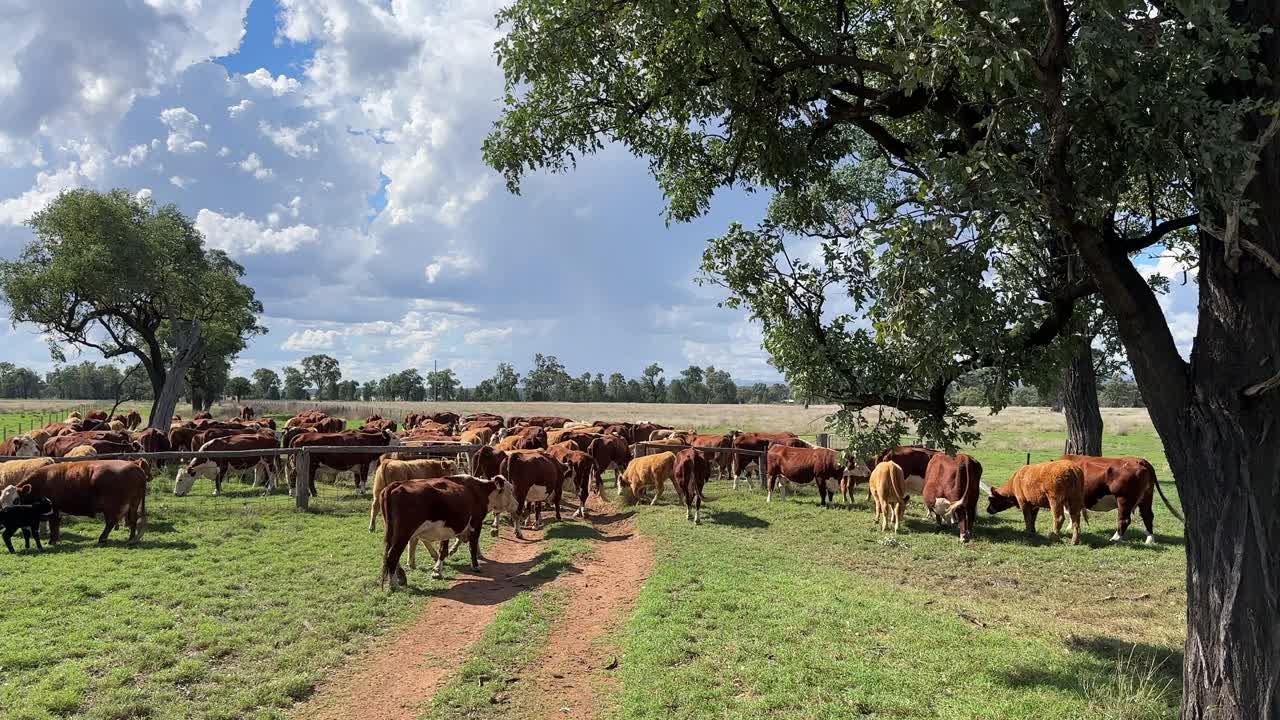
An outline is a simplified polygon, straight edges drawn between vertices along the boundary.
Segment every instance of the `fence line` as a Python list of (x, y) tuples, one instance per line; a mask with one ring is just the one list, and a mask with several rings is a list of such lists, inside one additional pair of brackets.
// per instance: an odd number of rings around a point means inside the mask
[[(55, 463), (92, 461), (99, 460), (120, 460), (143, 459), (151, 461), (178, 461), (194, 459), (232, 459), (278, 457), (297, 457), (297, 480), (295, 490), (296, 506), (303, 511), (309, 507), (309, 481), (313, 455), (381, 455), (394, 454), (409, 456), (419, 456), (472, 454), (480, 449), (482, 445), (440, 444), (384, 446), (311, 446), (296, 448), (269, 448), (245, 450), (211, 451), (190, 451), (107, 453), (91, 456), (49, 458)], [(32, 457), (0, 456), (0, 461), (37, 459)]]

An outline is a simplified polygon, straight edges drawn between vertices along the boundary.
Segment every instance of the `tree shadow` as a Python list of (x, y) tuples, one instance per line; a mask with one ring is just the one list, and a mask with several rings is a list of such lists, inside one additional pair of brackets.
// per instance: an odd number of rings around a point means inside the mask
[(748, 529), (765, 528), (770, 527), (770, 522), (759, 517), (735, 511), (716, 511), (709, 513), (710, 523)]
[[(411, 584), (402, 589), (414, 595), (453, 600), (462, 604), (489, 606), (501, 604), (525, 591), (538, 588), (563, 574), (582, 572), (567, 560), (545, 561), (551, 553), (543, 552), (527, 560), (506, 563), (490, 560), (481, 555), (480, 571), (473, 570), (467, 563), (466, 547), (460, 547), (455, 555), (462, 552), (463, 562), (449, 587), (437, 589), (416, 587)], [(418, 571), (408, 571), (411, 579), (413, 574), (431, 568), (430, 557), (427, 553), (427, 565), (419, 565)], [(529, 572), (537, 566), (537, 571)]]
[(1133, 643), (1116, 637), (1098, 636), (1073, 636), (1067, 638), (1066, 645), (1071, 650), (1090, 656), (1073, 658), (1069, 667), (1059, 670), (1048, 670), (1040, 666), (1026, 666), (995, 672), (994, 676), (997, 681), (1011, 688), (1025, 690), (1040, 688), (1052, 688), (1072, 693), (1088, 692), (1087, 677), (1101, 675), (1114, 677), (1114, 681), (1105, 683), (1109, 686), (1115, 684), (1128, 688), (1146, 687), (1165, 690), (1166, 697), (1171, 702), (1181, 695), (1183, 652), (1144, 643)]
[(1113, 664), (1134, 676), (1151, 674), (1153, 680), (1160, 686), (1167, 686), (1180, 696), (1183, 680), (1184, 651), (1145, 643), (1134, 643), (1117, 637), (1096, 635), (1086, 636), (1071, 635), (1066, 642), (1067, 646), (1074, 650), (1087, 653), (1101, 661)]

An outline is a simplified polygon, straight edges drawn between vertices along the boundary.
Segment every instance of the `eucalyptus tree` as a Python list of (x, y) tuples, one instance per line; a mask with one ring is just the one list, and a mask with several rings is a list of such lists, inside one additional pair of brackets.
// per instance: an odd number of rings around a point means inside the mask
[[(800, 395), (824, 395), (851, 406), (890, 405), (909, 413), (927, 434), (954, 443), (969, 433), (965, 416), (946, 403), (946, 369), (971, 362), (1015, 377), (1044, 371), (1050, 346), (1073, 325), (1081, 299), (1095, 295), (1111, 317), (1168, 457), (1187, 512), (1188, 620), (1182, 713), (1187, 719), (1280, 717), (1280, 446), (1273, 434), (1280, 408), (1280, 202), (1280, 36), (1280, 3), (1271, 0), (656, 0), (518, 0), (498, 17), (507, 32), (496, 48), (508, 82), (505, 110), (483, 151), (514, 191), (530, 169), (562, 170), (612, 141), (647, 159), (675, 221), (706, 212), (718, 190), (732, 185), (774, 190), (784, 203), (833, 181), (856, 191), (844, 205), (844, 216), (868, 213), (875, 236), (849, 232), (817, 244), (815, 260), (786, 261), (787, 233), (733, 228), (710, 248), (713, 272), (729, 279), (730, 293), (766, 323), (765, 345)], [(1199, 266), (1200, 313), (1190, 362), (1181, 357), (1157, 298), (1133, 255), (1156, 246)], [(737, 265), (714, 263), (719, 256), (798, 275), (798, 282), (732, 281)], [(913, 292), (881, 291), (891, 269)], [(1039, 267), (1052, 270), (1047, 288), (1035, 282)], [(863, 183), (840, 183), (841, 174), (862, 175)], [(838, 287), (840, 305), (824, 293)]]

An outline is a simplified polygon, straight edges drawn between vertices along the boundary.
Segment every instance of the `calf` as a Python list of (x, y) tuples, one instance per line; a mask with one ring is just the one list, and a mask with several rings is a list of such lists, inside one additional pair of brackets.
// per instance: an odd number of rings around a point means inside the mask
[[(961, 542), (967, 542), (971, 539), (973, 524), (976, 518), (976, 509), (982, 470), (980, 463), (968, 454), (959, 454), (953, 457), (940, 452), (933, 455), (926, 470), (923, 495), (926, 508), (940, 524), (946, 519), (958, 523)], [(908, 470), (904, 467), (904, 476)]]
[(766, 470), (768, 493), (766, 501), (770, 502), (775, 485), (780, 477), (783, 481), (782, 498), (786, 498), (786, 484), (790, 482), (802, 483), (815, 482), (820, 496), (820, 506), (827, 507), (829, 497), (833, 503), (844, 472), (836, 451), (824, 448), (801, 448), (775, 444), (768, 447), (766, 458)]
[(706, 458), (697, 451), (690, 448), (677, 453), (673, 472), (675, 489), (686, 507), (686, 518), (693, 521), (695, 525), (700, 524), (700, 515), (703, 502), (703, 489), (710, 476), (710, 464)]
[(33, 496), (31, 485), (25, 484), (18, 488), (5, 488), (16, 490), (17, 501), (6, 506), (0, 501), (0, 526), (3, 526), (3, 542), (10, 553), (16, 553), (10, 540), (15, 533), (21, 530), (24, 541), (24, 549), (30, 549), (30, 539), (34, 536), (38, 552), (44, 550), (41, 542), (39, 528), (41, 520), (51, 516), (54, 507), (48, 498)]
[(1099, 457), (1076, 455), (1063, 455), (1061, 459), (1077, 463), (1083, 469), (1085, 509), (1096, 512), (1117, 510), (1117, 526), (1111, 540), (1119, 543), (1130, 524), (1133, 510), (1137, 507), (1147, 532), (1145, 543), (1152, 545), (1155, 541), (1153, 526), (1153, 492), (1159, 492), (1161, 499), (1176, 519), (1183, 520), (1181, 514), (1171, 505), (1161, 489), (1153, 467), (1146, 459), (1132, 456), (1116, 457)]
[(905, 509), (906, 502), (904, 472), (900, 466), (891, 461), (877, 463), (869, 478), (869, 486), (875, 508), (875, 519), (879, 520), (881, 532), (886, 531), (888, 522), (892, 521), (895, 535), (899, 530), (901, 519)]
[(595, 466), (593, 458), (587, 453), (577, 450), (573, 442), (565, 442), (548, 448), (547, 454), (554, 458), (569, 469), (574, 482), (576, 493), (580, 501), (579, 506), (573, 517), (586, 517), (586, 506), (589, 489)]
[(654, 505), (663, 493), (665, 483), (669, 481), (674, 484), (674, 469), (676, 454), (669, 451), (661, 453), (633, 458), (619, 478), (619, 493), (628, 494), (635, 501), (641, 500), (649, 486), (654, 486), (655, 494), (649, 505)]
[[(699, 448), (731, 448), (734, 435), (730, 434), (694, 434), (687, 438), (689, 445)], [(716, 479), (720, 481), (727, 470), (731, 470), (734, 457), (732, 453), (718, 452), (714, 450), (696, 450), (699, 454), (707, 460), (716, 470)]]
[(413, 542), (441, 543), (432, 577), (441, 578), (444, 560), (448, 553), (448, 541), (455, 537), (467, 537), (470, 549), (472, 569), (479, 572), (479, 536), (487, 513), (516, 512), (516, 503), (512, 487), (502, 476), (487, 481), (466, 475), (445, 479), (406, 482), (389, 487), (382, 495), (382, 513), (385, 519), (384, 552), (380, 585), (385, 585), (389, 579), (392, 591), (406, 583), (406, 575), (398, 563), (405, 548)]
[(382, 459), (374, 473), (370, 514), (369, 530), (374, 532), (376, 525), (376, 518), (381, 508), (380, 500), (384, 490), (392, 485), (412, 480), (436, 479), (457, 473), (457, 464), (449, 460), (434, 459), (402, 460)]
[(1017, 470), (1007, 483), (998, 488), (991, 488), (987, 511), (991, 514), (1016, 506), (1022, 510), (1028, 535), (1035, 535), (1035, 521), (1040, 508), (1049, 508), (1053, 517), (1053, 537), (1060, 533), (1064, 517), (1064, 508), (1070, 515), (1073, 526), (1072, 545), (1078, 545), (1080, 541), (1080, 524), (1084, 507), (1084, 484), (1083, 471), (1077, 463), (1067, 460), (1025, 465)]
[[(278, 470), (275, 456), (265, 455), (239, 458), (229, 457), (207, 458), (195, 458), (179, 469), (175, 478), (174, 495), (185, 497), (191, 490), (197, 477), (204, 476), (214, 480), (214, 496), (220, 495), (222, 483), (231, 468), (243, 473), (250, 470), (254, 472), (254, 486), (259, 485), (259, 473), (266, 474), (266, 486), (268, 491), (275, 489)], [(253, 433), (234, 435), (210, 439), (198, 448), (200, 452), (259, 450), (271, 450), (279, 447), (273, 435)]]
[[(539, 528), (542, 503), (550, 500), (554, 507), (554, 513), (557, 521), (561, 520), (560, 506), (564, 480), (570, 471), (553, 458), (540, 452), (510, 452), (501, 464), (501, 475), (511, 482), (517, 505), (516, 511), (512, 518), (516, 537), (523, 539), (521, 528), (527, 517), (529, 504), (534, 503), (534, 530)], [(495, 513), (492, 534), (496, 536), (498, 532), (499, 518)]]
[(145, 499), (149, 474), (145, 461), (97, 460), (84, 462), (49, 464), (35, 470), (26, 478), (35, 495), (49, 498), (54, 507), (50, 523), (50, 543), (55, 544), (60, 540), (60, 518), (62, 513), (91, 517), (101, 513), (105, 520), (105, 526), (97, 542), (105, 543), (112, 530), (124, 520), (130, 530), (129, 545), (141, 541), (145, 527)]

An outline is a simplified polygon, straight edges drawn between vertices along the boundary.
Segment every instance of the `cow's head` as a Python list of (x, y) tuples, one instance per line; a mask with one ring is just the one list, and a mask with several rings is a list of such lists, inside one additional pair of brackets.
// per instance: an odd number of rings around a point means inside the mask
[(869, 482), (871, 471), (869, 464), (859, 460), (851, 454), (846, 456), (842, 472), (842, 479), (849, 487), (853, 487), (860, 483), (865, 483)]
[(502, 475), (495, 475), (489, 482), (491, 486), (488, 498), (488, 511), (495, 513), (515, 514), (518, 506), (514, 493), (513, 485)]
[(16, 502), (19, 492), (17, 487), (11, 485), (3, 488), (0, 492), (0, 509), (8, 507)]
[(196, 458), (192, 460), (186, 465), (180, 468), (176, 474), (174, 494), (178, 496), (185, 496), (190, 492), (197, 478), (203, 476), (212, 479), (216, 479), (218, 469), (216, 463), (212, 460)]
[(990, 489), (990, 495), (987, 510), (988, 514), (995, 514), (1007, 509), (1011, 508), (1017, 505), (1016, 498), (1011, 495), (1002, 494), (998, 489), (994, 487)]
[(18, 436), (13, 439), (13, 455), (21, 457), (36, 457), (39, 453), (39, 448), (35, 440), (26, 436)]

